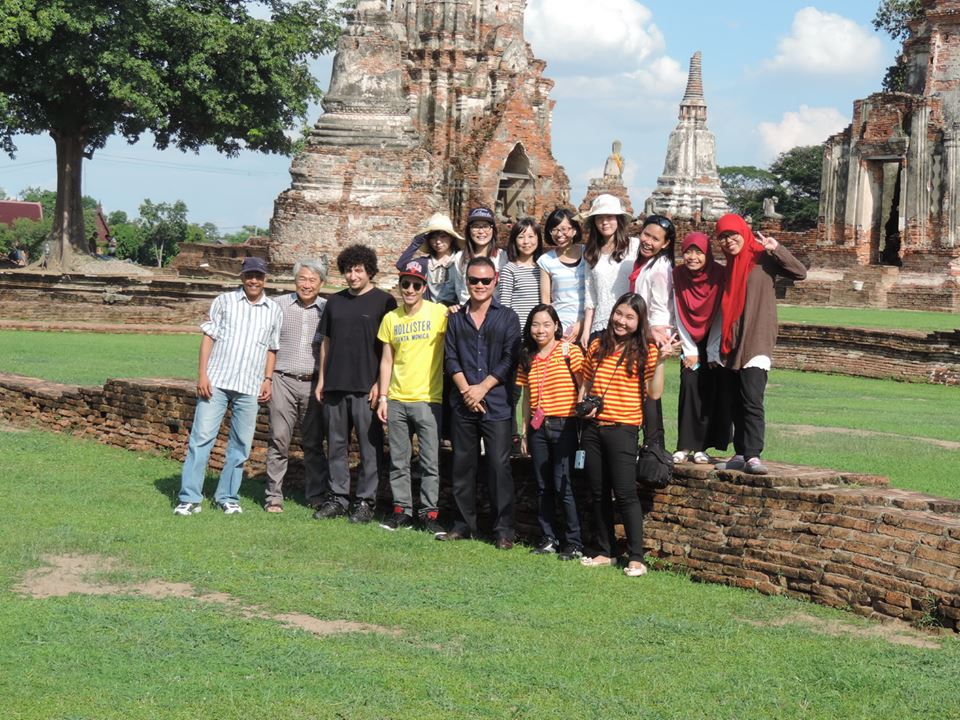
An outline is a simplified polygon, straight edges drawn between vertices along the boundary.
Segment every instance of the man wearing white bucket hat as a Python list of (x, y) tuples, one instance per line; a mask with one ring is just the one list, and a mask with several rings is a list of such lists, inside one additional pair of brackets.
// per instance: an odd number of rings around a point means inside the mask
[(619, 198), (609, 194), (601, 194), (594, 199), (588, 212), (577, 218), (583, 222), (587, 238), (584, 249), (585, 269), (585, 290), (584, 319), (580, 343), (585, 347), (606, 328), (616, 299), (630, 290), (630, 275), (639, 250), (639, 238), (627, 236), (626, 229), (633, 218), (623, 207)]
[[(397, 270), (403, 272), (409, 269), (412, 262), (417, 263), (427, 283), (424, 300), (453, 304), (455, 299), (452, 295), (446, 299), (442, 297), (442, 290), (447, 281), (456, 250), (462, 249), (464, 238), (456, 232), (449, 217), (442, 213), (435, 213), (423, 224), (410, 244), (402, 253), (396, 264)], [(428, 255), (418, 255), (423, 249)]]

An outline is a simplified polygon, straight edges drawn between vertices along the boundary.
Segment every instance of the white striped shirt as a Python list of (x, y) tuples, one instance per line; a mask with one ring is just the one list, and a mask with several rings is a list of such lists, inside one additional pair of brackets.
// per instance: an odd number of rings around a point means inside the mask
[(540, 301), (540, 287), (539, 283), (540, 267), (535, 265), (531, 267), (518, 265), (513, 262), (508, 262), (501, 271), (498, 283), (499, 301), (504, 305), (514, 310), (520, 320), (521, 328), (525, 326), (526, 321), (531, 311)]
[(264, 378), (267, 350), (278, 350), (283, 316), (279, 306), (262, 294), (256, 303), (250, 303), (242, 288), (216, 296), (211, 306), (209, 319), (200, 326), (203, 333), (215, 340), (207, 366), (207, 375), (213, 387), (257, 396)]

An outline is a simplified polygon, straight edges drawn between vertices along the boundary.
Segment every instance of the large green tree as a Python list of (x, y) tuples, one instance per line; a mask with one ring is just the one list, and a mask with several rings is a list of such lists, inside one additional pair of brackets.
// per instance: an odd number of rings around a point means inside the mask
[[(905, 41), (910, 35), (909, 23), (922, 17), (923, 13), (923, 0), (881, 0), (873, 21), (874, 29), (886, 32), (894, 41)], [(883, 88), (888, 91), (902, 91), (906, 89), (907, 71), (906, 59), (901, 51), (892, 65), (888, 67), (883, 81)]]
[[(243, 149), (287, 153), (292, 144), (285, 130), (301, 125), (310, 101), (321, 95), (307, 60), (330, 49), (339, 34), (339, 12), (330, 0), (265, 0), (259, 3), (234, 0), (0, 0), (0, 146), (13, 157), (15, 133), (50, 133), (57, 150), (57, 196), (51, 236), (51, 264), (66, 269), (79, 266), (88, 251), (82, 220), (81, 165), (114, 134), (135, 143), (144, 133), (151, 133), (155, 147), (195, 151), (208, 144), (231, 156)], [(269, 13), (269, 18), (257, 18), (250, 12)]]
[(776, 179), (777, 185), (775, 193), (778, 197), (777, 212), (783, 215), (783, 226), (791, 230), (803, 230), (816, 227), (818, 219), (822, 169), (823, 147), (819, 145), (812, 146), (799, 146), (780, 154), (768, 169)]

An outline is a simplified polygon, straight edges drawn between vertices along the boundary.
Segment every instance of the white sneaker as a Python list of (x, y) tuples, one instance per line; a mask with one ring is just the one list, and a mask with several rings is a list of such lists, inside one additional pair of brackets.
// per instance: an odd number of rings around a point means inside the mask
[(672, 454), (673, 463), (677, 464), (686, 462), (689, 454), (688, 451), (682, 450), (678, 450)]
[(712, 461), (707, 454), (701, 451), (696, 451), (693, 456), (693, 462), (696, 464), (708, 464)]
[(202, 509), (202, 505), (198, 503), (181, 502), (174, 508), (173, 513), (178, 516), (187, 516), (200, 513)]
[(228, 501), (223, 503), (218, 503), (218, 505), (223, 511), (225, 515), (240, 514), (243, 512), (241, 506), (237, 503), (232, 501)]

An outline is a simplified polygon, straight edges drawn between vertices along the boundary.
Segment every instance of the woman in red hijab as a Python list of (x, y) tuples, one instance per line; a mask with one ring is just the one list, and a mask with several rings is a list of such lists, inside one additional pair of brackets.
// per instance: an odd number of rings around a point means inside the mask
[(735, 454), (729, 461), (715, 465), (720, 470), (740, 470), (752, 474), (763, 475), (768, 473), (760, 458), (764, 443), (764, 394), (778, 331), (774, 282), (778, 274), (799, 281), (806, 277), (806, 267), (773, 238), (753, 233), (741, 216), (728, 214), (719, 219), (716, 226), (718, 241), (727, 261), (721, 300), (722, 317), (720, 355), (723, 366), (728, 370), (732, 396)]
[(698, 464), (708, 464), (710, 459), (704, 450), (711, 447), (726, 450), (730, 440), (730, 413), (721, 396), (721, 381), (719, 364), (720, 328), (720, 305), (724, 268), (713, 260), (708, 236), (702, 233), (690, 233), (681, 241), (682, 264), (673, 269), (675, 312), (682, 349), (680, 385), (678, 407), (678, 448), (672, 457), (677, 464), (691, 459)]

